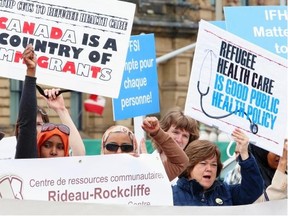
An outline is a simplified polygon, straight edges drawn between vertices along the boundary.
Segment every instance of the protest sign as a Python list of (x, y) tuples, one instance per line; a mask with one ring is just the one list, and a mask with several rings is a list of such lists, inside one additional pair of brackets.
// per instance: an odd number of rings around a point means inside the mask
[[(38, 59), (37, 66), (37, 83), (67, 89), (110, 97), (118, 97), (126, 58), (128, 44), (131, 32), (135, 10), (135, 4), (127, 2), (114, 0), (105, 0), (107, 1), (96, 0), (92, 1), (86, 0), (79, 1), (75, 0), (61, 0), (63, 1), (51, 0), (36, 1), (28, 0), (13, 0), (0, 3), (0, 76), (20, 80), (24, 80), (26, 68), (22, 60), (22, 53), (27, 44), (31, 43), (35, 49)], [(119, 10), (119, 8), (125, 8), (125, 10)]]
[(282, 154), (287, 118), (286, 114), (287, 110), (287, 87), (286, 83), (287, 77), (287, 65), (285, 59), (234, 35), (201, 19), (196, 45), (185, 108), (185, 113), (202, 122), (208, 125), (216, 127), (230, 135), (236, 126), (240, 128), (249, 136), (251, 142), (269, 151), (271, 151), (279, 155)]
[(218, 21), (209, 21), (210, 23), (216, 26), (225, 30), (226, 30), (226, 25), (225, 21), (221, 21), (217, 20)]
[(80, 202), (110, 204), (143, 205), (173, 205), (171, 184), (170, 184), (159, 155), (147, 154), (141, 154), (138, 158), (128, 154), (115, 154), (109, 155), (50, 158), (7, 160), (0, 160), (0, 190), (1, 198), (13, 198), (24, 200), (37, 200), (67, 202)]
[(226, 26), (226, 30), (238, 36), (278, 55), (284, 58), (288, 58), (288, 47), (287, 43), (288, 31), (287, 27), (288, 15), (288, 11), (287, 6), (243, 6), (239, 7), (224, 7), (224, 13)]
[(0, 159), (13, 159), (15, 157), (16, 143), (17, 141), (15, 136), (10, 136), (12, 137), (4, 137), (0, 142)]
[(158, 77), (157, 71), (155, 43), (154, 34), (144, 34), (136, 36), (131, 36), (128, 51), (120, 92), (118, 99), (113, 99), (113, 112), (114, 120), (120, 120), (128, 118), (148, 115), (146, 114), (158, 113), (160, 109), (159, 106)]
[[(226, 22), (226, 30), (245, 39), (266, 49), (278, 55), (288, 59), (288, 30), (287, 26), (288, 18), (288, 11), (287, 6), (251, 6), (247, 7), (224, 7), (224, 11)], [(287, 127), (286, 134), (286, 139), (288, 136), (288, 123), (286, 123)], [(245, 13), (245, 16), (242, 15)], [(288, 92), (287, 95), (288, 98)]]
[(288, 199), (272, 200), (268, 202), (255, 203), (243, 205), (223, 206), (150, 206), (132, 206), (112, 204), (77, 203), (57, 202), (26, 200), (0, 199), (0, 207), (2, 215), (55, 215), (144, 215), (194, 215), (221, 215), (225, 216), (236, 215), (245, 215), (249, 216), (254, 215), (287, 215), (287, 203)]

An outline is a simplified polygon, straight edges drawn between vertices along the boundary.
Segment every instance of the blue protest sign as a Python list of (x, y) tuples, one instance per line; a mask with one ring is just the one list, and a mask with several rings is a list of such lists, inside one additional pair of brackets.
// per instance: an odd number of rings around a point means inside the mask
[(131, 36), (123, 76), (119, 97), (117, 99), (113, 99), (113, 112), (114, 120), (119, 120), (156, 113), (160, 111), (159, 104), (158, 79), (157, 70), (155, 44), (154, 34), (142, 34), (144, 35)]
[(244, 6), (240, 7), (224, 7), (224, 11), (226, 24), (226, 30), (249, 41), (282, 57), (287, 58), (288, 49), (287, 46), (287, 38), (288, 34), (287, 25), (287, 21), (288, 13), (287, 6)]
[(220, 21), (216, 20), (218, 21), (209, 21), (210, 23), (216, 26), (225, 30), (226, 30), (226, 25), (225, 21)]

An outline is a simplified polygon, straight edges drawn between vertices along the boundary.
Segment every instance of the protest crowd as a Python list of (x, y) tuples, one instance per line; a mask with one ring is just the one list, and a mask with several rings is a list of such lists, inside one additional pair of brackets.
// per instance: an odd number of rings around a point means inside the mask
[[(104, 161), (93, 165), (93, 172), (98, 169), (105, 172), (111, 167), (103, 162), (110, 159), (114, 169), (109, 171), (112, 176), (97, 176), (89, 175), (80, 177), (73, 171), (94, 158), (89, 155), (80, 131), (74, 122), (64, 98), (65, 92), (72, 92), (68, 87), (52, 86), (53, 81), (48, 81), (47, 85), (42, 85), (43, 80), (58, 79), (62, 74), (52, 77), (44, 75), (47, 68), (59, 72), (73, 71), (72, 75), (59, 79), (74, 79), (77, 74), (83, 81), (89, 76), (98, 81), (100, 93), (112, 87), (118, 89), (113, 80), (115, 69), (108, 63), (121, 64), (113, 59), (118, 48), (125, 51), (112, 36), (104, 44), (100, 36), (86, 34), (82, 46), (101, 47), (107, 56), (101, 60), (100, 53), (91, 51), (87, 57), (92, 63), (86, 65), (91, 74), (85, 76), (85, 63), (78, 62), (78, 68), (70, 59), (79, 60), (83, 49), (76, 49), (77, 31), (61, 32), (63, 42), (72, 42), (71, 47), (62, 46), (57, 48), (51, 42), (48, 52), (52, 55), (60, 55), (59, 59), (52, 57), (49, 64), (45, 64), (43, 57), (44, 47), (30, 38), (19, 36), (16, 31), (14, 41), (10, 38), (11, 46), (16, 46), (17, 41), (25, 40), (21, 55), (19, 51), (14, 55), (25, 70), (14, 133), (15, 137), (15, 154), (12, 159), (0, 158), (1, 165), (4, 172), (0, 169), (0, 199), (11, 198), (25, 200), (25, 189), (20, 178), (3, 176), (8, 169), (2, 166), (9, 161), (39, 164), (35, 170), (40, 169), (50, 172), (58, 166), (47, 168), (47, 162), (58, 161), (61, 168), (65, 166), (64, 160), (78, 160), (69, 167), (60, 172), (67, 174), (69, 180), (62, 179), (58, 181), (45, 179), (37, 181), (38, 176), (29, 180), (31, 190), (51, 186), (44, 200), (57, 202), (68, 201), (78, 202), (87, 201), (92, 198), (98, 202), (127, 198), (131, 199), (128, 204), (150, 205), (151, 200), (138, 200), (139, 197), (148, 197), (156, 192), (159, 196), (166, 193), (172, 196), (166, 199), (174, 206), (231, 206), (254, 205), (261, 203), (287, 199), (287, 152), (288, 144), (287, 123), (287, 95), (281, 96), (279, 84), (285, 83), (281, 78), (257, 73), (257, 65), (269, 60), (281, 74), (287, 68), (280, 57), (270, 60), (270, 53), (259, 54), (260, 49), (246, 51), (246, 42), (239, 41), (244, 47), (239, 48), (236, 42), (227, 43), (221, 36), (226, 34), (202, 20), (197, 43), (200, 44), (194, 58), (202, 57), (202, 63), (193, 63), (191, 74), (197, 70), (199, 80), (191, 79), (185, 108), (177, 106), (166, 107), (164, 115), (157, 115), (161, 111), (146, 113), (136, 128), (136, 118), (134, 128), (116, 123), (107, 127), (101, 137), (99, 158)], [(229, 170), (221, 158), (223, 153), (216, 141), (203, 136), (201, 128), (209, 122), (213, 127), (216, 121), (220, 122), (215, 128), (223, 128), (234, 144), (233, 163)], [(111, 33), (120, 37), (131, 28), (129, 20), (121, 20), (120, 16), (101, 15), (101, 25), (95, 20), (97, 16), (90, 16), (81, 12), (87, 25), (93, 24), (104, 32), (111, 26)], [(145, 103), (139, 104), (130, 100), (129, 110), (134, 106), (152, 103), (155, 99), (155, 93), (149, 85), (151, 80), (132, 77), (132, 73), (139, 69), (135, 53), (134, 65), (126, 79), (131, 81), (126, 87), (135, 91), (146, 88), (150, 91), (145, 93)], [(209, 65), (216, 54), (220, 56), (215, 81), (213, 85), (210, 77), (206, 94), (202, 87), (204, 82), (200, 82), (206, 68), (205, 63)], [(199, 49), (205, 46), (202, 40), (215, 37), (221, 48), (218, 54), (205, 53), (201, 56)], [(245, 91), (245, 97), (237, 95), (233, 97), (227, 93), (228, 82), (241, 84)], [(45, 31), (36, 30), (23, 20), (21, 31), (28, 33), (30, 28), (46, 40), (54, 38)], [(17, 26), (16, 18), (9, 18), (9, 26), (5, 27), (6, 18), (0, 16), (0, 29), (14, 30), (13, 23)], [(156, 172), (141, 173), (141, 169), (148, 167), (149, 161), (145, 156), (158, 162)], [(131, 40), (127, 57), (140, 50), (141, 43)], [(136, 169), (132, 175), (120, 175), (123, 163)], [(153, 181), (166, 182), (168, 186), (165, 192), (153, 188)], [(208, 109), (207, 104), (213, 104), (215, 110), (222, 101), (221, 115)], [(71, 7), (71, 23), (78, 20), (78, 12)], [(4, 46), (9, 34), (0, 33), (0, 45)], [(120, 185), (108, 187), (109, 181), (114, 183), (123, 182), (129, 186)], [(250, 101), (251, 112), (246, 112), (245, 101)], [(0, 131), (0, 145), (6, 137), (4, 131)], [(213, 96), (204, 98), (214, 84)], [(141, 166), (130, 164), (138, 160), (145, 161)], [(153, 65), (141, 66), (140, 74)], [(57, 115), (57, 121), (51, 120), (50, 111)], [(143, 80), (140, 89), (133, 80)], [(151, 141), (152, 151), (148, 152), (147, 141)], [(11, 185), (12, 193), (6, 191), (7, 182)], [(132, 118), (135, 113), (123, 110)], [(58, 20), (61, 14), (57, 9), (57, 14), (54, 18)], [(0, 56), (5, 56), (3, 49), (0, 46)], [(199, 103), (194, 108), (195, 94)], [(65, 66), (62, 65), (62, 57), (67, 59)], [(87, 82), (87, 88), (96, 84)], [(268, 145), (277, 143), (277, 149)], [(107, 81), (111, 81), (111, 86), (105, 86)], [(69, 19), (68, 11), (63, 19)], [(271, 132), (271, 137), (267, 138), (267, 131)], [(121, 86), (119, 81), (119, 89), (121, 97)], [(11, 3), (7, 8), (14, 8)], [(241, 72), (242, 78), (236, 76)], [(112, 104), (117, 106), (116, 99)], [(120, 103), (121, 111), (124, 105)], [(223, 110), (229, 112), (223, 115)], [(35, 199), (32, 194), (29, 199)], [(44, 63), (45, 67), (38, 66)], [(211, 41), (206, 45), (211, 46)], [(120, 66), (125, 66), (124, 61)], [(114, 113), (116, 119), (118, 114)]]

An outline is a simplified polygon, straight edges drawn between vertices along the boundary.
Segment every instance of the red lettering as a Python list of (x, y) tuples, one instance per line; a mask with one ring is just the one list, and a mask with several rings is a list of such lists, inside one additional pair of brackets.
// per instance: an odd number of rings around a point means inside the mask
[(60, 39), (62, 36), (62, 30), (60, 28), (52, 27), (51, 30), (50, 38), (55, 39)]
[(37, 62), (40, 67), (43, 68), (48, 68), (48, 62), (49, 58), (45, 56), (42, 56), (38, 58), (38, 62)]
[(6, 29), (6, 23), (8, 19), (9, 18), (4, 17), (0, 17), (0, 29)]
[(25, 33), (33, 35), (35, 27), (35, 23), (32, 23), (24, 22), (23, 27), (23, 33)]
[(91, 66), (92, 76), (92, 78), (97, 78), (97, 74), (101, 71), (101, 68), (99, 67)]
[(22, 53), (17, 51), (15, 54), (14, 61), (15, 63), (19, 63), (22, 59)]
[(76, 72), (75, 66), (74, 62), (70, 62), (68, 61), (63, 68), (63, 70), (61, 71), (65, 72), (69, 71), (73, 74), (77, 73)]

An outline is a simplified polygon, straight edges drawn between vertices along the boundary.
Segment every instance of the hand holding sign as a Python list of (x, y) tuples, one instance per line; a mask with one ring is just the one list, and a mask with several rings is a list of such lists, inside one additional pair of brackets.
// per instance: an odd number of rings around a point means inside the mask
[(241, 156), (242, 160), (246, 160), (249, 157), (248, 150), (249, 139), (247, 135), (238, 128), (237, 128), (233, 131), (232, 136), (233, 138), (236, 143), (236, 147), (235, 152), (237, 157), (239, 153)]

